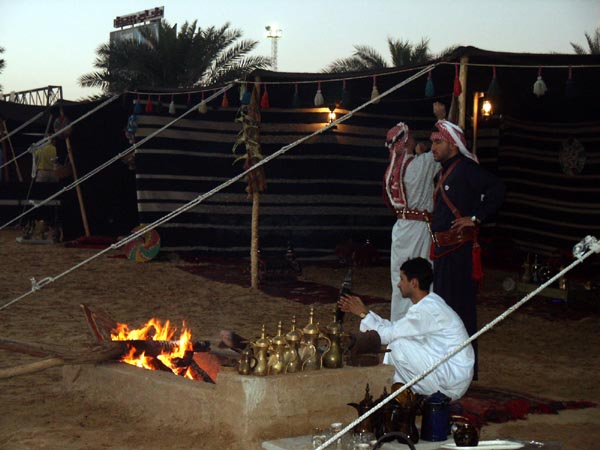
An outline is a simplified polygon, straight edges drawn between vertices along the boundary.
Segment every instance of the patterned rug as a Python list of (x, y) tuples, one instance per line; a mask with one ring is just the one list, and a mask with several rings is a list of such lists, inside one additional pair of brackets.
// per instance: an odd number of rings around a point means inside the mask
[(451, 413), (466, 417), (476, 426), (480, 426), (490, 423), (499, 423), (526, 418), (528, 414), (558, 414), (560, 410), (575, 409), (581, 409), (599, 406), (595, 403), (587, 401), (557, 401), (515, 392), (504, 390), (472, 385), (463, 398), (451, 404)]

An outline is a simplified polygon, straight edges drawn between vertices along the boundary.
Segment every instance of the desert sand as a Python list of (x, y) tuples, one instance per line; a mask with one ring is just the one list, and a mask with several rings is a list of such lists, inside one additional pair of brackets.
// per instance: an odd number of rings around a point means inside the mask
[[(151, 317), (171, 320), (175, 325), (184, 322), (196, 338), (215, 338), (221, 328), (234, 329), (248, 336), (255, 336), (263, 322), (274, 330), (278, 321), (292, 316), (307, 317), (308, 306), (287, 299), (269, 296), (260, 291), (210, 280), (180, 269), (181, 260), (163, 255), (149, 263), (134, 263), (109, 252), (29, 296), (0, 311), (0, 337), (29, 342), (68, 345), (82, 345), (93, 340), (79, 305), (83, 303), (103, 309), (119, 321), (139, 326)], [(0, 380), (0, 450), (46, 449), (226, 449), (234, 446), (215, 431), (214, 436), (199, 435), (195, 430), (155, 429), (126, 414), (88, 403), (80, 394), (64, 391), (61, 367)], [(513, 390), (559, 400), (582, 400), (600, 402), (600, 318), (595, 313), (575, 319), (550, 319), (519, 310), (479, 339), (480, 363), (479, 385)], [(31, 276), (38, 280), (59, 274), (99, 251), (91, 249), (67, 248), (62, 245), (19, 245), (14, 239), (21, 234), (16, 230), (1, 230), (0, 235), (0, 307), (31, 289)], [(530, 415), (527, 419), (484, 426), (481, 439), (506, 438), (562, 442), (564, 450), (591, 450), (600, 448), (600, 408), (561, 411), (559, 415)], [(384, 266), (356, 268), (353, 289), (359, 294), (390, 298), (388, 269)], [(338, 287), (343, 276), (344, 269), (305, 265), (303, 279)], [(0, 350), (0, 369), (36, 361), (36, 357)], [(502, 274), (488, 272), (482, 292), (489, 296), (506, 296), (501, 287)], [(480, 327), (505, 310), (501, 303), (488, 302), (479, 306)], [(316, 315), (328, 316), (332, 305), (316, 305)], [(372, 305), (379, 314), (389, 315), (389, 303)], [(348, 319), (347, 331), (357, 330), (358, 320)]]

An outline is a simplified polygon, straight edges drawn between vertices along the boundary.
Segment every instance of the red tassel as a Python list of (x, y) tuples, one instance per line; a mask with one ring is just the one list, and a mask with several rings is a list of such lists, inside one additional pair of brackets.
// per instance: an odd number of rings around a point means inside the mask
[(483, 273), (481, 257), (481, 247), (476, 240), (473, 245), (472, 254), (472, 278), (476, 281), (480, 281), (483, 277)]
[(264, 91), (264, 92), (261, 98), (260, 105), (261, 109), (266, 109), (270, 108), (269, 96), (268, 93), (267, 87), (265, 84)]
[(453, 89), (453, 94), (456, 98), (457, 97), (461, 94), (462, 90), (462, 88), (459, 77), (459, 65), (455, 63), (455, 77)]
[(227, 92), (225, 92), (223, 96), (222, 103), (221, 102), (221, 107), (225, 108), (229, 107), (229, 100), (228, 102)]
[(150, 95), (148, 95), (147, 101), (146, 103), (145, 112), (149, 113), (153, 111), (152, 101)]

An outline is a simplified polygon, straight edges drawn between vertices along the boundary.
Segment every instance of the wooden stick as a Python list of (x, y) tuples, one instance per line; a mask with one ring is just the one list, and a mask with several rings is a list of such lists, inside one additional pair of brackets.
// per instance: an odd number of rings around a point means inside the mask
[[(17, 161), (15, 161), (16, 172), (18, 177), (19, 182), (23, 182), (23, 178)], [(12, 143), (10, 136), (7, 139), (9, 146), (10, 147), (13, 159), (16, 159), (16, 155)], [(5, 121), (2, 121), (4, 130), (7, 136), (9, 134), (7, 126)]]
[(3, 379), (23, 375), (29, 374), (64, 365), (65, 363), (63, 359), (58, 357), (52, 357), (43, 360), (11, 367), (0, 369), (0, 379)]
[[(76, 185), (76, 191), (77, 195), (83, 224), (86, 237), (90, 237), (91, 234), (90, 231), (84, 204), (83, 197), (81, 190), (80, 185)], [(65, 140), (70, 162), (73, 174), (74, 181), (77, 181), (78, 177), (71, 145), (69, 137), (66, 137)]]

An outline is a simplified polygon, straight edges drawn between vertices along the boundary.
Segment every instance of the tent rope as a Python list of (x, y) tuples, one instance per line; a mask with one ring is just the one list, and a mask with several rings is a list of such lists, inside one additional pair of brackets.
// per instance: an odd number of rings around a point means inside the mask
[[(93, 255), (60, 274), (53, 277), (45, 278), (35, 286), (41, 288), (59, 279), (107, 252), (118, 248), (132, 241), (186, 211), (196, 206), (208, 198), (236, 182), (255, 170), (304, 142), (326, 131), (351, 117), (357, 112), (427, 73), (436, 66), (432, 64), (398, 84), (354, 109), (322, 128), (287, 145), (270, 155), (266, 157), (238, 175), (226, 181), (204, 194), (200, 195), (194, 199), (155, 221), (141, 228), (136, 232)], [(179, 117), (122, 153), (127, 152), (145, 142), (152, 136), (159, 133), (198, 107), (198, 104)], [(32, 289), (0, 307), (0, 311), (37, 291), (32, 286)], [(234, 84), (230, 84), (223, 89), (204, 101), (208, 100), (231, 88)], [(47, 202), (58, 194), (56, 194), (43, 202)], [(85, 179), (89, 178), (92, 172), (90, 172)], [(106, 163), (100, 167), (106, 167)], [(10, 222), (14, 222), (18, 217)], [(79, 180), (83, 181), (84, 177)], [(5, 227), (7, 223), (0, 230)]]
[(74, 125), (79, 122), (111, 103), (120, 97), (120, 95), (115, 95), (91, 110), (81, 116), (77, 119), (72, 122), (67, 124), (62, 128), (50, 135), (30, 145), (27, 150), (19, 155), (8, 161), (2, 165), (0, 165), (0, 169), (14, 162), (18, 159), (28, 154), (28, 153), (32, 153), (39, 148), (47, 144), (55, 137), (59, 135), (65, 131), (70, 129)]
[[(6, 135), (1, 137), (0, 139), (0, 143), (8, 139), (12, 136), (28, 126), (30, 124), (34, 122), (39, 118), (44, 115), (47, 111), (48, 110), (44, 110), (33, 117)], [(0, 168), (4, 167), (5, 166), (0, 166)]]
[[(44, 205), (59, 196), (63, 193), (69, 191), (120, 159), (127, 155), (152, 138), (194, 111), (201, 104), (199, 103), (148, 136), (139, 141), (91, 171), (84, 175), (42, 201), (36, 203), (29, 209), (5, 223), (0, 228), (1, 230), (38, 208)], [(234, 84), (230, 84), (203, 101), (206, 102), (211, 100), (231, 88)], [(55, 134), (62, 132), (66, 127)]]
[(392, 400), (399, 394), (409, 388), (432, 372), (439, 366), (454, 356), (484, 333), (488, 331), (515, 311), (544, 289), (556, 281), (590, 256), (595, 253), (600, 253), (600, 241), (596, 238), (592, 236), (586, 236), (582, 241), (574, 246), (573, 251), (573, 255), (576, 259), (568, 266), (517, 302), (483, 327), (460, 345), (449, 352), (428, 368), (395, 391), (390, 394), (384, 399), (348, 425), (321, 445), (315, 450), (320, 450), (324, 449), (359, 423), (381, 408), (386, 404)]

